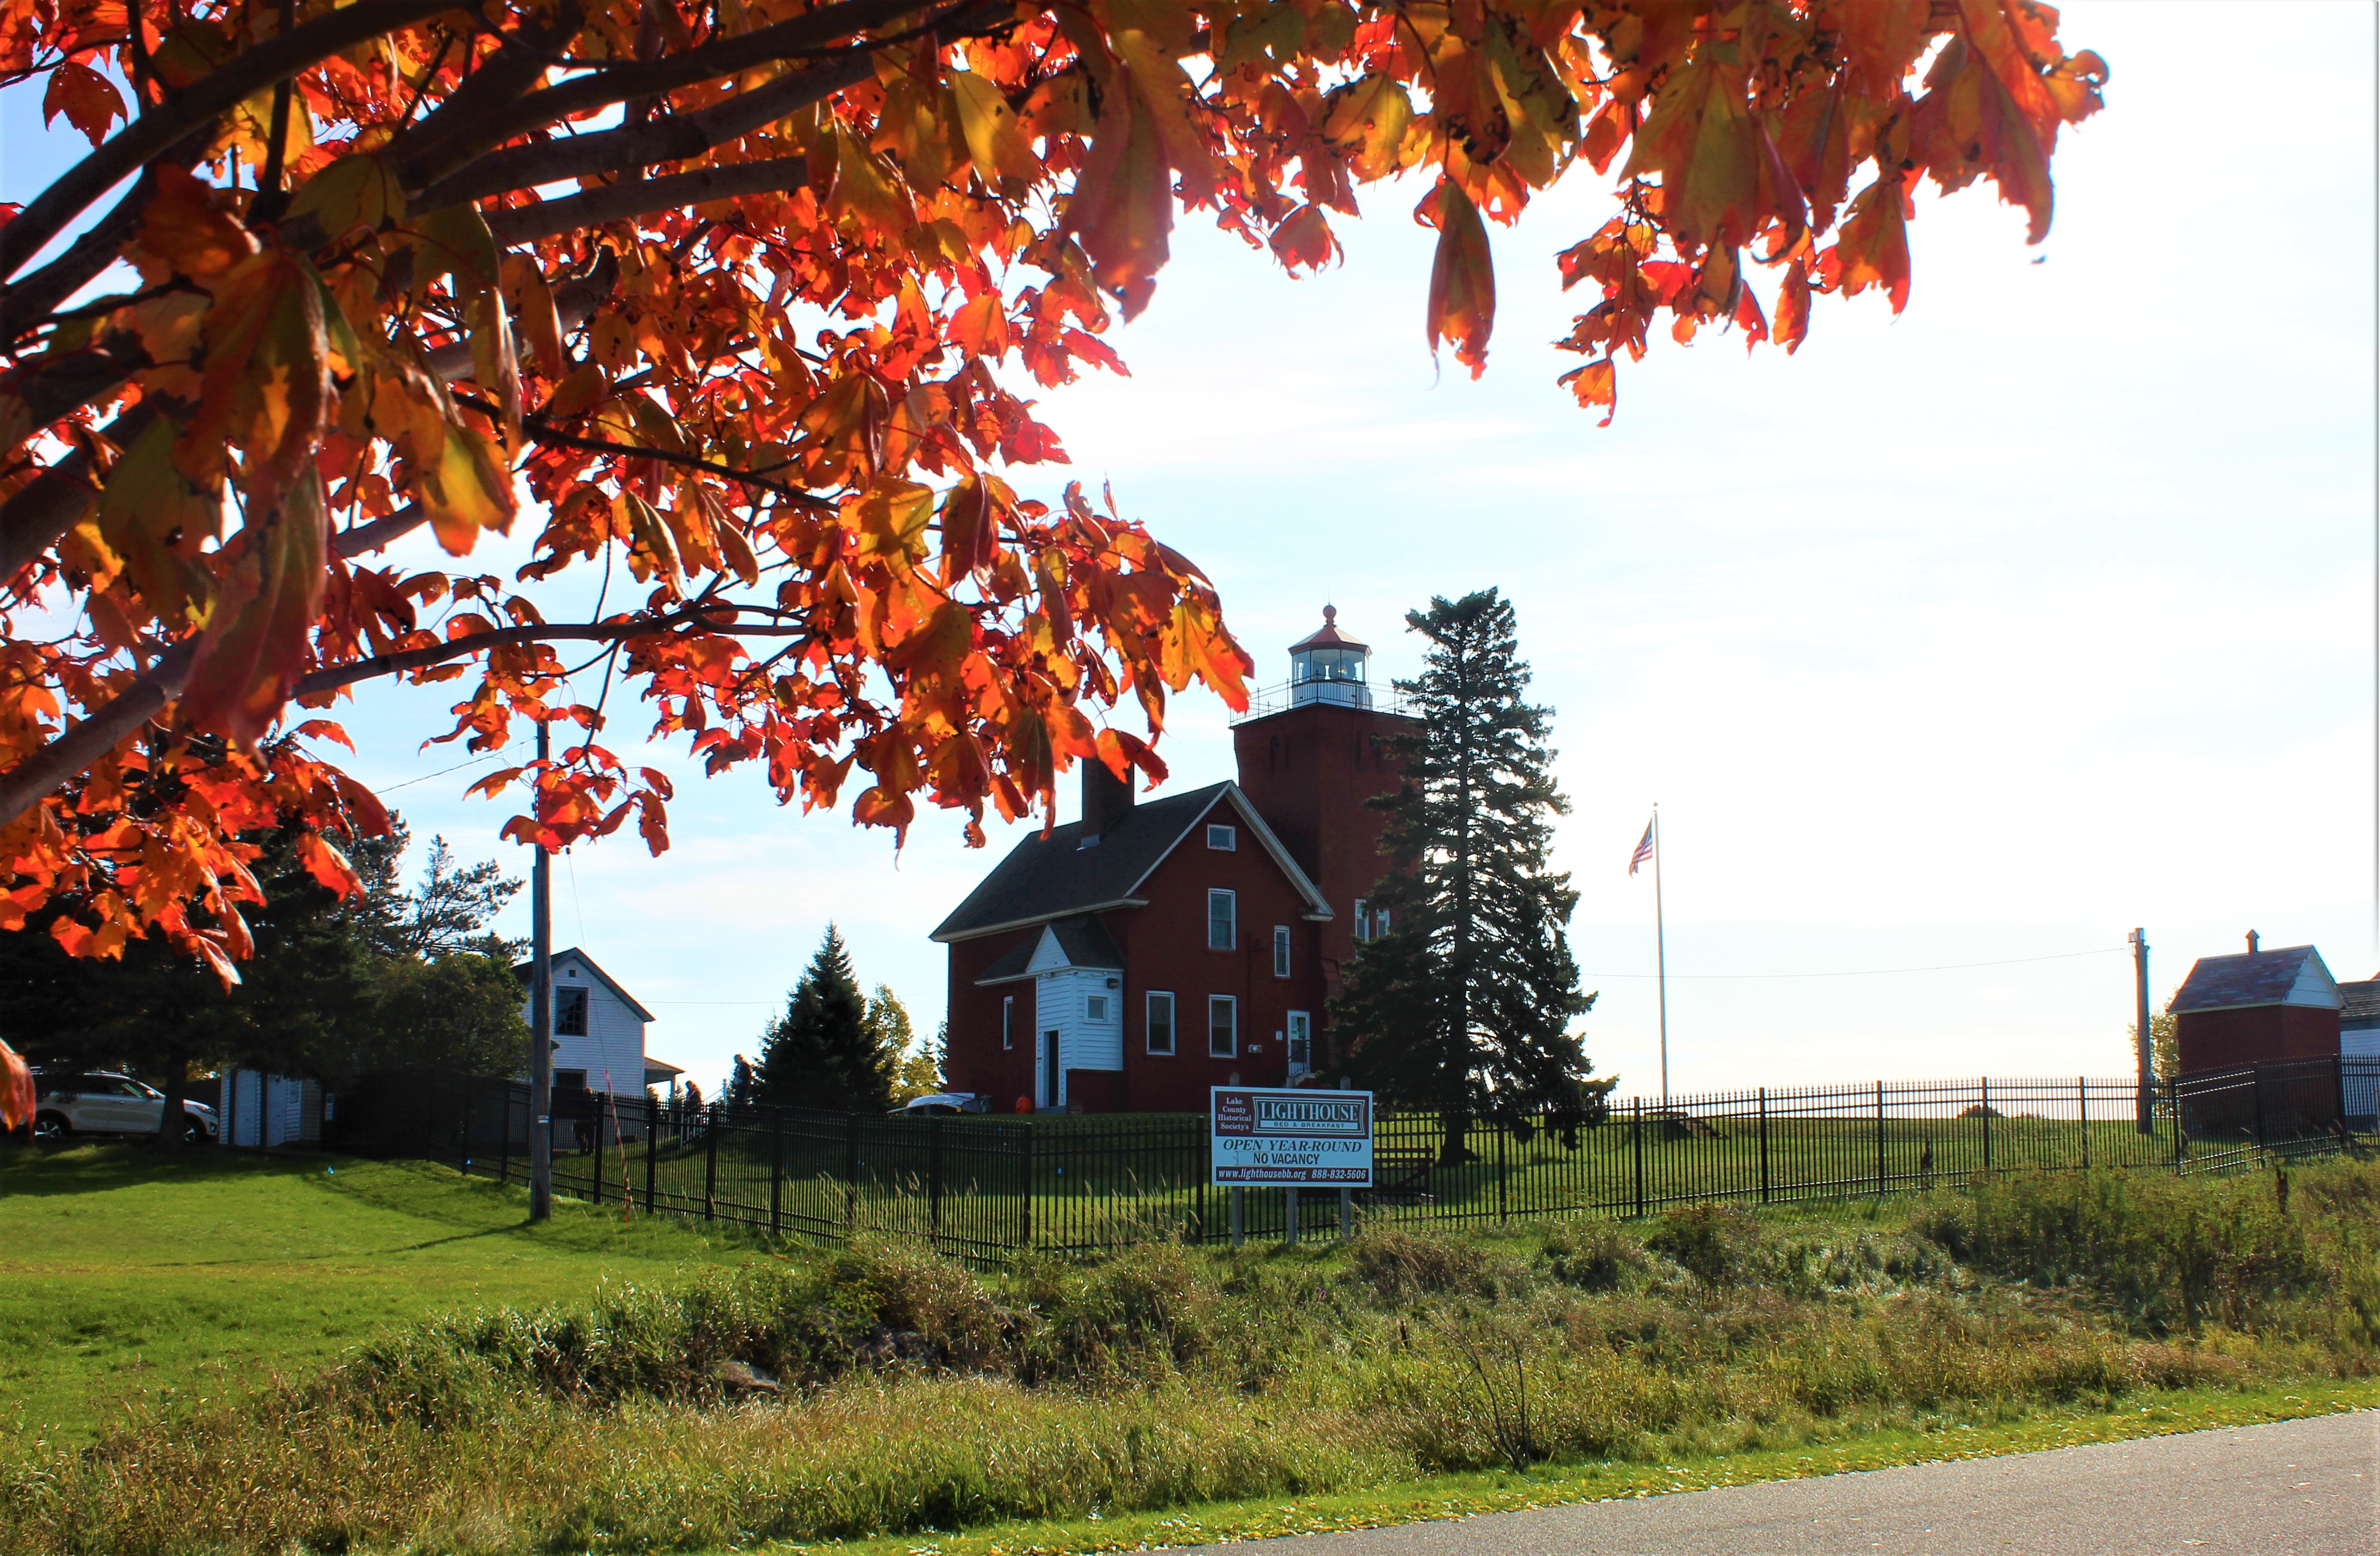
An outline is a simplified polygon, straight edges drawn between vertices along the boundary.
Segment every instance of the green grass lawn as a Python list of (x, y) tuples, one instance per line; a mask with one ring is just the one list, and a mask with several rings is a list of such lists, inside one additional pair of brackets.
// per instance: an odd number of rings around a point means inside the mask
[(216, 1396), (305, 1370), (384, 1327), (461, 1307), (585, 1301), (606, 1277), (660, 1278), (687, 1266), (758, 1258), (751, 1244), (668, 1218), (621, 1226), (616, 1213), (558, 1200), (552, 1222), (528, 1226), (526, 1193), (432, 1167), (320, 1156), (261, 1157), (203, 1149), (168, 1166), (145, 1147), (87, 1145), (54, 1151), (0, 1148), (0, 1454), (47, 1441), (76, 1442), (140, 1395)]

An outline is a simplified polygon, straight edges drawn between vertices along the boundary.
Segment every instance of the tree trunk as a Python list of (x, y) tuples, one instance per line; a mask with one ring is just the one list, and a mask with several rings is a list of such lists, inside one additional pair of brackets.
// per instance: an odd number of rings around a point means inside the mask
[(1467, 1145), (1467, 1137), (1475, 1124), (1474, 1116), (1466, 1112), (1451, 1112), (1441, 1115), (1444, 1134), (1439, 1165), (1445, 1167), (1460, 1166), (1475, 1159)]
[(164, 1094), (155, 1148), (163, 1154), (173, 1155), (182, 1151), (185, 1142), (187, 1124), (183, 1105), (187, 1089), (187, 1062), (177, 1054), (166, 1062), (161, 1088)]

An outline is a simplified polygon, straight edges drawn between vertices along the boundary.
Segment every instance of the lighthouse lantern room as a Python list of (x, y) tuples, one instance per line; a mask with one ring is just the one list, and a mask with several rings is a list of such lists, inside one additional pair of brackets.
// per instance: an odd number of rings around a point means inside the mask
[(1292, 707), (1318, 703), (1366, 709), (1373, 705), (1366, 683), (1369, 646), (1342, 635), (1336, 626), (1336, 607), (1325, 605), (1323, 627), (1291, 648), (1291, 703)]

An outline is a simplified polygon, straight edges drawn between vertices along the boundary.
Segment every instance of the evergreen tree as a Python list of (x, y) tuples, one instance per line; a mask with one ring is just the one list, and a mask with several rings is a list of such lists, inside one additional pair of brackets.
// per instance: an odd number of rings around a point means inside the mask
[(837, 929), (831, 922), (817, 951), (790, 996), (786, 1011), (767, 1027), (758, 1067), (759, 1100), (770, 1105), (826, 1111), (880, 1111), (889, 1106), (892, 1067), (868, 1028), (868, 1008)]
[(1396, 685), (1413, 702), (1422, 726), (1391, 745), (1404, 770), (1400, 791), (1371, 802), (1390, 813), (1384, 842), (1392, 870), (1369, 902), (1389, 928), (1360, 948), (1331, 1013), (1342, 1073), (1380, 1093), (1387, 1105), (1436, 1111), (1446, 1122), (1445, 1159), (1464, 1160), (1472, 1124), (1483, 1117), (1521, 1135), (1540, 1112), (1566, 1134), (1598, 1116), (1614, 1082), (1596, 1079), (1570, 1020), (1592, 1008), (1593, 994), (1582, 995), (1565, 930), (1578, 893), (1548, 866), (1552, 819), (1569, 808), (1551, 774), (1550, 711), (1523, 701), (1530, 673), (1517, 655), (1515, 612), (1492, 589), (1408, 614), (1407, 626), (1429, 640), (1421, 677)]

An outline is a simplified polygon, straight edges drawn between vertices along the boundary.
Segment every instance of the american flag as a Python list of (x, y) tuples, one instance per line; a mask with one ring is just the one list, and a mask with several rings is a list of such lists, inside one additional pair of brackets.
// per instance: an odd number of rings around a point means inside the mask
[(1632, 877), (1638, 873), (1639, 868), (1653, 857), (1655, 844), (1654, 822), (1648, 821), (1647, 827), (1631, 859), (1629, 873)]

